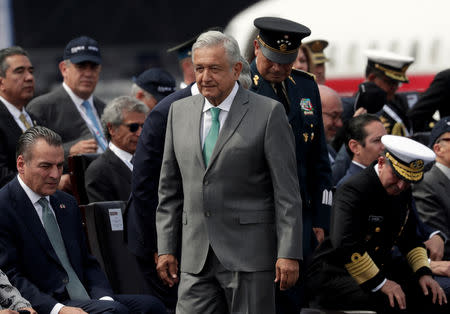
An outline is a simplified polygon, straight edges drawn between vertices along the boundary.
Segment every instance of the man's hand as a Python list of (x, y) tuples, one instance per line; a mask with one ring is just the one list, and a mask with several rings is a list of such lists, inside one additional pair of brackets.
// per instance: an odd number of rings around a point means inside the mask
[(299, 264), (297, 260), (284, 258), (279, 258), (276, 263), (276, 275), (275, 282), (280, 282), (280, 290), (286, 290), (293, 286), (297, 281), (299, 277)]
[(58, 189), (62, 191), (64, 191), (70, 193), (72, 192), (72, 187), (70, 179), (70, 175), (68, 174), (63, 174), (61, 177), (60, 181), (58, 185)]
[(406, 300), (405, 295), (400, 285), (393, 281), (389, 280), (388, 279), (381, 289), (381, 293), (382, 292), (388, 296), (390, 304), (390, 306), (394, 308), (395, 306), (395, 300), (396, 300), (398, 304), (400, 309), (406, 309)]
[(443, 290), (440, 286), (432, 277), (428, 275), (424, 275), (419, 279), (419, 283), (421, 287), (423, 292), (426, 297), (429, 293), (430, 289), (432, 293), (432, 302), (435, 304), (437, 300), (440, 306), (447, 303), (447, 299), (445, 294)]
[(170, 286), (168, 287), (173, 287), (179, 280), (177, 273), (178, 273), (178, 262), (175, 256), (171, 254), (164, 254), (159, 256), (156, 268), (159, 276), (164, 283), (165, 284)]
[(323, 228), (313, 227), (313, 231), (319, 244), (322, 243), (325, 237), (325, 233)]
[(366, 108), (362, 107), (359, 108), (354, 112), (353, 117), (356, 117), (360, 115), (366, 114), (367, 112)]
[(31, 314), (37, 314), (37, 313), (33, 308), (29, 307), (24, 307), (26, 308), (21, 308), (18, 310), (29, 311), (30, 313)]
[(447, 277), (450, 277), (450, 261), (431, 261), (430, 264), (431, 269), (433, 274), (435, 275)]
[(95, 139), (91, 139), (87, 140), (82, 140), (78, 142), (71, 147), (69, 151), (69, 155), (74, 155), (88, 153), (96, 153), (97, 151), (97, 143)]
[(442, 238), (439, 235), (435, 234), (428, 240), (424, 242), (424, 243), (426, 247), (430, 253), (430, 259), (434, 261), (438, 261), (442, 260), (444, 252), (444, 242)]
[(87, 314), (84, 310), (80, 308), (67, 306), (64, 306), (60, 309), (59, 314)]

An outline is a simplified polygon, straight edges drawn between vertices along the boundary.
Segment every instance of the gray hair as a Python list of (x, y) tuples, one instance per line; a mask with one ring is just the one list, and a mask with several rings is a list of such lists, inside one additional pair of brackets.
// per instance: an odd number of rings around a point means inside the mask
[(243, 88), (248, 89), (251, 85), (252, 84), (251, 73), (250, 65), (249, 64), (245, 58), (241, 56), (240, 61), (242, 64), (243, 65), (242, 68), (239, 78), (239, 82)]
[(201, 34), (193, 45), (192, 48), (192, 58), (194, 58), (194, 50), (202, 48), (223, 45), (231, 68), (240, 61), (241, 56), (239, 46), (237, 42), (233, 37), (226, 35), (221, 32), (217, 31), (208, 31)]
[(135, 83), (134, 82), (131, 88), (131, 95), (135, 98), (138, 92), (142, 92), (145, 96), (147, 98), (151, 98), (152, 96), (152, 95), (140, 87)]
[(45, 140), (48, 145), (57, 147), (62, 146), (62, 140), (60, 135), (53, 131), (45, 127), (39, 126), (35, 126), (25, 131), (19, 138), (16, 148), (16, 158), (21, 154), (26, 162), (31, 160), (31, 155), (32, 149), (36, 142), (41, 139)]
[(28, 54), (24, 49), (19, 46), (14, 46), (6, 48), (0, 50), (0, 77), (4, 77), (6, 76), (6, 72), (10, 65), (6, 62), (6, 58), (11, 56), (18, 55), (28, 56)]
[(145, 104), (133, 97), (129, 96), (121, 96), (116, 98), (115, 98), (110, 102), (108, 104), (104, 110), (101, 119), (103, 129), (106, 136), (109, 141), (111, 137), (108, 130), (108, 123), (115, 127), (119, 126), (123, 121), (123, 112), (135, 112), (142, 113), (148, 115), (149, 109)]

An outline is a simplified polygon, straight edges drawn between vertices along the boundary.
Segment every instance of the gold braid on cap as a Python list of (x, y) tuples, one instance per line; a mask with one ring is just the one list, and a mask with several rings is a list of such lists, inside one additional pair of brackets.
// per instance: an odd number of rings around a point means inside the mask
[(421, 180), (422, 176), (423, 176), (424, 164), (423, 160), (419, 159), (413, 161), (407, 165), (400, 161), (396, 159), (393, 155), (388, 152), (386, 152), (386, 157), (388, 158), (392, 165), (395, 169), (400, 175), (408, 180), (413, 181), (417, 181)]
[(346, 268), (350, 275), (355, 279), (358, 284), (361, 284), (371, 279), (377, 275), (379, 271), (379, 269), (375, 264), (366, 251), (362, 256), (358, 253), (353, 253), (351, 257), (351, 262), (345, 265)]
[(427, 267), (430, 268), (430, 263), (429, 265), (426, 249), (422, 247), (416, 247), (409, 252), (406, 257), (409, 264), (414, 272), (418, 270), (423, 267)]
[(299, 47), (295, 48), (297, 49), (289, 50), (283, 50), (285, 51), (279, 50), (270, 46), (262, 40), (262, 39), (259, 34), (257, 37), (257, 38), (260, 44), (267, 48), (268, 49), (274, 52), (284, 54), (291, 54), (298, 51)]
[(380, 70), (384, 72), (385, 75), (392, 79), (399, 81), (405, 82), (408, 80), (405, 74), (408, 67), (409, 66), (404, 66), (401, 71), (397, 71), (392, 69), (387, 68), (381, 65), (376, 63), (374, 66), (375, 68)]

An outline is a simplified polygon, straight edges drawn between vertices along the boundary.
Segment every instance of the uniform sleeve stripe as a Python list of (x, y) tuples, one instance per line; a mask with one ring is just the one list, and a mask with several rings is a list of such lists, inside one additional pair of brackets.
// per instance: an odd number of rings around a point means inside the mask
[(409, 264), (415, 273), (418, 269), (419, 269), (423, 267), (430, 267), (427, 254), (426, 249), (422, 247), (416, 247), (409, 252), (406, 257)]
[(366, 251), (362, 256), (358, 253), (354, 253), (351, 258), (352, 262), (345, 264), (345, 266), (350, 275), (355, 279), (358, 284), (362, 284), (376, 276), (378, 273), (380, 271)]

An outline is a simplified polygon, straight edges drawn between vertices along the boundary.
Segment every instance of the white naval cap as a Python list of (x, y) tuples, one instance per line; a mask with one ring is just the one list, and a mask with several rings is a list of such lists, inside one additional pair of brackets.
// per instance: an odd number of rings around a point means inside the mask
[(389, 51), (377, 50), (366, 50), (365, 53), (368, 58), (368, 65), (384, 73), (388, 77), (394, 80), (402, 82), (409, 82), (406, 76), (406, 71), (410, 65), (415, 61), (413, 57), (397, 54)]
[(423, 179), (424, 165), (434, 160), (436, 156), (432, 150), (426, 146), (409, 138), (395, 135), (384, 135), (381, 140), (386, 150), (386, 157), (389, 161), (395, 173), (404, 180), (410, 182), (418, 182)]

